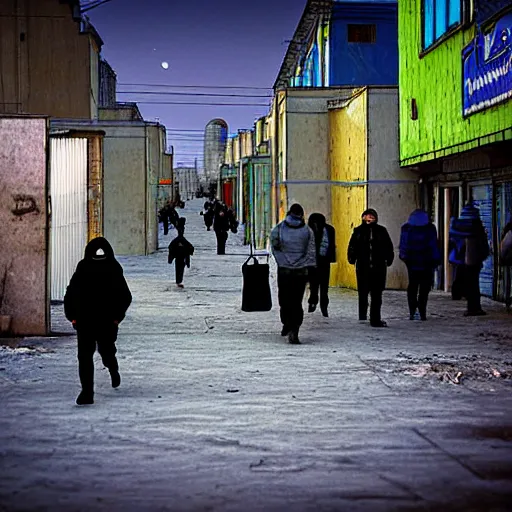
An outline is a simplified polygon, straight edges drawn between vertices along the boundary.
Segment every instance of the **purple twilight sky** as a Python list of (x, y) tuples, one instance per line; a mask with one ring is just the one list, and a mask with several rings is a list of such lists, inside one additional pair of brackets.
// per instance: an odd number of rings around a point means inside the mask
[[(220, 117), (226, 120), (231, 134), (240, 129), (251, 128), (255, 119), (267, 113), (270, 97), (202, 96), (208, 94), (269, 96), (286, 50), (288, 42), (292, 37), (307, 0), (192, 0), (112, 0), (86, 13), (104, 40), (103, 54), (118, 75), (118, 91), (162, 92), (166, 94), (118, 94), (118, 101), (137, 101), (144, 118), (151, 121), (158, 120), (168, 128), (168, 143), (174, 146), (175, 163), (193, 164), (195, 155), (199, 160), (198, 165), (202, 166), (203, 149), (201, 132), (209, 120)], [(234, 89), (225, 88), (202, 89), (156, 87), (149, 84), (209, 86), (229, 86), (258, 87), (263, 89)], [(228, 106), (213, 105), (203, 106), (160, 104), (145, 104), (144, 102), (183, 102), (228, 103)], [(256, 104), (264, 106), (232, 106), (233, 103)], [(168, 70), (162, 69), (161, 62), (169, 62)]]

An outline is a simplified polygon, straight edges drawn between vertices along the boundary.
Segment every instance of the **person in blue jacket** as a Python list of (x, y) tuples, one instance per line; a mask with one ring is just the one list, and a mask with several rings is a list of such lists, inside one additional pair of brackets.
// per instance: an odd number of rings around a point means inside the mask
[(463, 208), (459, 217), (452, 219), (449, 232), (449, 245), (451, 249), (449, 256), (449, 262), (456, 266), (456, 273), (459, 289), (458, 293), (467, 298), (467, 310), (464, 316), (479, 316), (487, 314), (482, 310), (479, 277), (485, 260), (489, 257), (490, 251), (487, 234), (480, 217), (479, 209), (470, 201)]
[(438, 245), (437, 231), (426, 212), (420, 209), (416, 209), (411, 214), (407, 223), (402, 226), (399, 251), (399, 257), (407, 266), (409, 282), (407, 292), (410, 319), (413, 320), (417, 311), (424, 322), (427, 318), (426, 313), (429, 293), (432, 287), (434, 270), (441, 262), (441, 256)]

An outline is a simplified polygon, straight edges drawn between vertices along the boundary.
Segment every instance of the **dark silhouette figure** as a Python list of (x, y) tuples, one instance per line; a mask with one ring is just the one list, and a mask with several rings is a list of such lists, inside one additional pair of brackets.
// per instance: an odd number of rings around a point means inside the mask
[(216, 201), (213, 199), (205, 202), (203, 208), (203, 212), (202, 212), (204, 223), (208, 231), (210, 231), (213, 224), (215, 212)]
[(160, 222), (162, 222), (164, 230), (164, 235), (168, 235), (169, 224), (177, 228), (177, 222), (179, 218), (179, 215), (176, 210), (174, 206), (168, 201), (164, 206), (159, 212), (159, 218)]
[(433, 282), (434, 271), (441, 261), (441, 255), (438, 247), (437, 232), (435, 226), (431, 223), (427, 213), (420, 208), (412, 212), (407, 223), (402, 226), (401, 231), (399, 258), (407, 265), (409, 281), (407, 292), (410, 319), (414, 320), (417, 309), (422, 321), (428, 319), (426, 315), (428, 298)]
[(479, 316), (487, 314), (481, 309), (481, 298), (479, 278), (483, 263), (489, 255), (489, 246), (486, 232), (480, 218), (479, 210), (472, 203), (468, 203), (462, 210), (458, 219), (452, 219), (449, 234), (449, 242), (451, 249), (448, 261), (456, 266), (457, 283), (458, 293), (467, 298), (467, 310), (464, 316)]
[(228, 232), (231, 227), (231, 221), (229, 213), (227, 208), (222, 202), (217, 202), (215, 207), (215, 211), (213, 225), (214, 230), (216, 235), (217, 243), (217, 255), (225, 255), (225, 250), (226, 242), (228, 238)]
[(171, 264), (175, 260), (175, 275), (176, 283), (179, 288), (184, 288), (183, 281), (185, 267), (190, 268), (190, 256), (192, 256), (194, 252), (194, 247), (189, 241), (185, 239), (184, 235), (186, 219), (182, 217), (178, 219), (178, 236), (172, 240), (168, 247), (169, 252), (168, 257), (168, 263)]
[(314, 213), (309, 216), (308, 223), (314, 234), (315, 240), (317, 267), (311, 269), (309, 274), (310, 284), (310, 295), (308, 301), (309, 305), (308, 312), (314, 312), (319, 302), (320, 300), (320, 308), (323, 316), (328, 318), (328, 308), (329, 300), (328, 296), (330, 273), (330, 265), (336, 261), (335, 231), (334, 227), (326, 223), (325, 215), (319, 213)]
[(122, 267), (115, 258), (112, 247), (105, 238), (99, 237), (90, 241), (86, 247), (84, 259), (79, 262), (68, 286), (64, 300), (65, 315), (77, 331), (79, 372), (82, 389), (76, 401), (78, 405), (90, 404), (94, 403), (94, 369), (93, 356), (97, 346), (104, 365), (109, 369), (112, 386), (116, 389), (120, 384), (119, 366), (116, 357), (116, 342), (119, 324), (124, 318), (132, 299), (131, 294), (124, 277)]
[(387, 325), (381, 318), (382, 294), (386, 286), (387, 269), (394, 261), (394, 251), (393, 244), (386, 228), (378, 224), (378, 215), (374, 209), (369, 209), (362, 213), (362, 224), (354, 229), (348, 248), (348, 262), (356, 265), (356, 272), (359, 300), (359, 321), (367, 320), (368, 300), (368, 295), (371, 295), (370, 318), (370, 326), (375, 327), (386, 327)]

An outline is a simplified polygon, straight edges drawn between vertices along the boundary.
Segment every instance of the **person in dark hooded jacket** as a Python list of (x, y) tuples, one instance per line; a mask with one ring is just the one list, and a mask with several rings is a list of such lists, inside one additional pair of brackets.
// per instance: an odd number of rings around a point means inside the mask
[(309, 216), (308, 225), (312, 230), (315, 238), (316, 256), (317, 265), (316, 269), (312, 269), (309, 276), (310, 282), (310, 295), (308, 301), (309, 307), (307, 312), (314, 312), (319, 302), (319, 290), (320, 292), (320, 308), (323, 316), (328, 318), (328, 307), (329, 301), (328, 294), (330, 274), (330, 265), (336, 261), (335, 237), (335, 231), (334, 227), (326, 223), (325, 215), (319, 213), (313, 213)]
[(362, 224), (354, 229), (348, 248), (348, 260), (350, 264), (355, 264), (359, 299), (359, 320), (364, 322), (367, 318), (368, 302), (368, 295), (371, 295), (370, 318), (371, 327), (386, 327), (386, 322), (382, 321), (381, 316), (382, 294), (385, 288), (387, 272), (387, 268), (394, 262), (394, 249), (393, 244), (386, 228), (378, 224), (378, 215), (374, 209), (367, 209), (362, 215)]
[(464, 316), (479, 316), (487, 314), (481, 309), (481, 298), (479, 278), (483, 263), (488, 257), (490, 253), (487, 235), (480, 217), (479, 209), (470, 201), (463, 208), (459, 217), (452, 219), (449, 232), (449, 244), (451, 248), (449, 262), (457, 266), (456, 273), (459, 288), (458, 292), (467, 298), (467, 310)]
[(410, 319), (413, 320), (417, 309), (423, 322), (427, 319), (426, 314), (428, 297), (433, 281), (434, 270), (441, 262), (441, 255), (438, 247), (437, 232), (435, 226), (431, 223), (427, 213), (420, 209), (416, 209), (411, 214), (407, 223), (402, 226), (401, 230), (399, 258), (407, 265), (409, 281), (407, 292)]
[(176, 283), (179, 288), (184, 288), (183, 282), (184, 272), (185, 267), (190, 268), (190, 256), (192, 256), (194, 252), (194, 247), (184, 236), (186, 219), (182, 216), (177, 223), (178, 236), (172, 240), (168, 247), (168, 263), (171, 264), (175, 260), (175, 273)]
[(231, 228), (231, 221), (228, 209), (222, 202), (217, 202), (215, 206), (215, 210), (213, 223), (213, 227), (216, 235), (217, 243), (217, 255), (225, 255), (225, 248), (228, 237), (228, 233)]
[(124, 319), (127, 310), (131, 303), (132, 297), (124, 276), (122, 267), (115, 258), (112, 247), (104, 237), (97, 237), (88, 243), (85, 250), (84, 259), (79, 262), (67, 288), (64, 300), (64, 307), (66, 318), (71, 321), (77, 332), (79, 372), (82, 390), (76, 401), (78, 405), (90, 404), (94, 403), (94, 369), (93, 356), (97, 346), (104, 365), (110, 370), (112, 387), (117, 388), (120, 384), (119, 366), (116, 357), (117, 350), (115, 344), (117, 337), (119, 323)]

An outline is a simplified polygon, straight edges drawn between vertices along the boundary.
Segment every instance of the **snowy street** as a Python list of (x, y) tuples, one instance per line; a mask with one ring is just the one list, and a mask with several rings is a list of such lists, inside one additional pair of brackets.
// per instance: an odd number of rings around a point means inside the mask
[[(385, 291), (382, 315), (390, 328), (377, 330), (357, 320), (357, 293), (348, 290), (330, 289), (330, 318), (306, 312), (298, 347), (281, 338), (275, 269), (272, 265), (273, 309), (267, 313), (241, 312), (241, 266), (250, 250), (241, 244), (241, 234), (230, 234), (225, 256), (216, 256), (214, 231), (206, 232), (200, 212), (202, 200), (189, 201), (179, 213), (187, 218), (186, 238), (196, 247), (190, 269), (185, 270), (184, 289), (175, 287), (173, 266), (167, 264), (167, 246), (177, 231), (160, 236), (160, 251), (147, 257), (118, 257), (133, 295), (133, 303), (119, 331), (117, 346), (122, 385), (112, 390), (109, 375), (96, 353), (95, 405), (78, 407), (74, 402), (80, 390), (76, 354), (76, 338), (59, 305), (52, 308), (53, 338), (2, 339), (0, 362), (0, 511), (349, 511), (510, 511), (512, 496), (512, 316), (506, 314), (503, 305), (482, 299), (488, 317), (463, 318), (464, 302), (453, 302), (446, 293), (431, 293), (428, 322), (409, 321), (405, 292)], [(346, 248), (338, 248), (338, 257), (345, 257)]]

